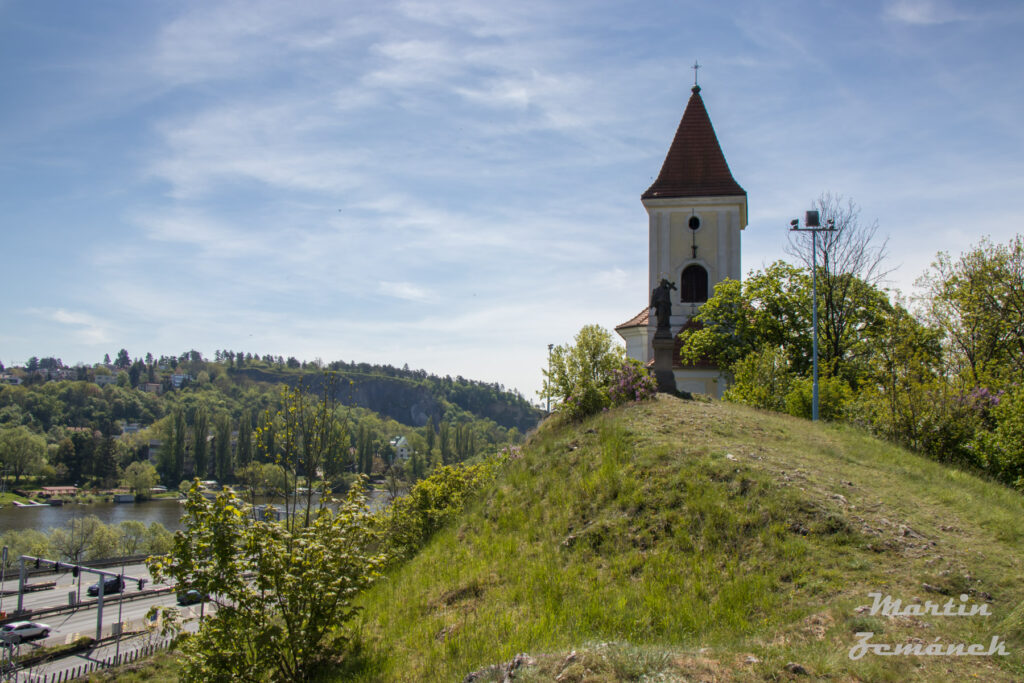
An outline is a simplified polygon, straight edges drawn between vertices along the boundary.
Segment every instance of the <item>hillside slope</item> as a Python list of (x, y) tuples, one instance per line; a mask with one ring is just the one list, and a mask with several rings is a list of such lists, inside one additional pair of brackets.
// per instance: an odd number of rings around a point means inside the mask
[[(407, 425), (422, 427), (432, 420), (442, 422), (452, 406), (476, 417), (489, 419), (506, 428), (515, 428), (524, 433), (535, 426), (542, 414), (521, 397), (490, 385), (461, 380), (453, 382), (438, 378), (405, 376), (413, 373), (401, 373), (398, 377), (342, 369), (334, 370), (341, 378), (336, 398), (344, 405), (357, 405)], [(304, 373), (287, 370), (258, 368), (232, 368), (230, 376), (270, 384), (283, 383), (294, 387), (301, 379), (314, 394), (322, 389), (323, 375), (318, 373)]]
[[(842, 427), (821, 425), (726, 404), (690, 402), (661, 396), (655, 401), (608, 412), (574, 427), (547, 422), (453, 526), (440, 533), (417, 557), (393, 571), (365, 596), (348, 667), (339, 680), (464, 680), (502, 680), (499, 669), (520, 653), (514, 679), (571, 681), (670, 680), (1019, 680), (1024, 676), (1024, 497)], [(1003, 639), (1009, 656), (882, 656), (871, 652), (854, 661), (849, 656), (858, 632), (872, 632), (871, 644), (990, 644), (993, 635)], [(992, 616), (872, 616), (872, 591), (909, 603), (928, 600), (987, 607)]]

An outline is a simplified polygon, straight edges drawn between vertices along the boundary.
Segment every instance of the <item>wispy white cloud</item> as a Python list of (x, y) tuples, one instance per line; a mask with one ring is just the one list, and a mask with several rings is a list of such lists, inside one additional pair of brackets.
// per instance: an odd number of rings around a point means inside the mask
[(435, 299), (436, 295), (428, 288), (409, 282), (380, 281), (380, 291), (387, 296), (414, 302), (425, 302)]
[(63, 309), (58, 309), (48, 314), (49, 319), (60, 324), (69, 326), (74, 328), (74, 334), (79, 336), (81, 341), (90, 344), (106, 343), (110, 341), (111, 337), (104, 323), (93, 315), (77, 311), (70, 311)]
[(967, 19), (971, 16), (958, 10), (947, 0), (891, 0), (883, 7), (883, 17), (887, 20), (915, 25), (931, 25), (962, 21)]

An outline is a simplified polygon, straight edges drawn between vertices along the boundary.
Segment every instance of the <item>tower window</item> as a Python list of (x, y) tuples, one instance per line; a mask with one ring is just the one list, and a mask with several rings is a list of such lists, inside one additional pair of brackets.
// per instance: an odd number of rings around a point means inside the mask
[(685, 303), (690, 303), (705, 302), (708, 297), (708, 277), (707, 272), (701, 265), (691, 264), (685, 268), (682, 272), (680, 280), (680, 300)]

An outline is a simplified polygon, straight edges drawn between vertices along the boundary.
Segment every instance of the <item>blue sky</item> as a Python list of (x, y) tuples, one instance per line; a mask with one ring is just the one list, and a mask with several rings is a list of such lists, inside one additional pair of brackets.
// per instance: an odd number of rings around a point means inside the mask
[(889, 239), (891, 284), (907, 293), (940, 249), (957, 254), (986, 234), (1003, 243), (1017, 233), (1024, 164), (1024, 6), (1018, 2), (899, 0), (845, 2), (532, 1), (160, 2), (0, 2), (0, 246), (3, 256), (0, 302), (0, 362), (21, 365), (31, 354), (90, 364), (124, 347), (134, 356), (228, 349), (264, 354), (388, 363), (501, 383), (534, 394), (549, 343), (565, 343), (583, 324), (617, 325), (646, 303), (647, 223), (639, 197), (657, 173), (689, 96), (697, 58), (703, 97), (734, 175), (748, 193), (750, 223), (744, 234), (744, 273), (783, 256), (787, 224), (825, 190), (851, 197)]

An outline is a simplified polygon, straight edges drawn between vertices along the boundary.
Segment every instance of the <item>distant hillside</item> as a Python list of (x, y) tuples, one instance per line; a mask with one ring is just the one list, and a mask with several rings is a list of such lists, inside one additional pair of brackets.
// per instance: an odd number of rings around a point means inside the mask
[[(597, 681), (656, 680), (1011, 681), (1024, 679), (1024, 499), (1017, 493), (914, 455), (849, 428), (822, 425), (727, 404), (688, 402), (662, 396), (655, 401), (609, 412), (575, 427), (546, 423), (466, 512), (413, 559), (395, 570), (365, 596), (351, 666), (338, 680), (499, 681), (512, 668), (517, 680)], [(860, 632), (872, 632), (871, 644), (981, 644), (986, 650), (998, 635), (1010, 656), (849, 656)], [(872, 616), (872, 591), (903, 601), (987, 605), (992, 616)]]
[[(421, 428), (431, 420), (441, 422), (452, 405), (478, 418), (487, 418), (506, 428), (515, 428), (524, 433), (537, 425), (541, 414), (523, 398), (496, 385), (428, 375), (419, 371), (405, 371), (389, 367), (390, 374), (378, 365), (376, 373), (368, 369), (351, 369), (341, 363), (342, 367), (331, 367), (343, 378), (337, 398), (346, 405), (357, 405), (405, 424)], [(228, 373), (234, 377), (245, 377), (253, 381), (294, 385), (304, 376), (308, 387), (322, 388), (323, 373), (261, 368), (233, 368)]]

